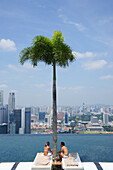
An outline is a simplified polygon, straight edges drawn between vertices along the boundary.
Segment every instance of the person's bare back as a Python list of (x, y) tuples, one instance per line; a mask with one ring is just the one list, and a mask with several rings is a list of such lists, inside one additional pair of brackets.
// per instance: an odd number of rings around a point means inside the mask
[(58, 152), (57, 152), (59, 155), (60, 160), (62, 160), (62, 158), (66, 158), (69, 157), (69, 152), (67, 148), (68, 147), (66, 147), (64, 142), (61, 142), (60, 147), (61, 145), (61, 150)]
[(63, 146), (61, 149), (61, 150), (65, 156), (68, 156), (69, 154), (69, 152), (66, 146)]
[(47, 156), (48, 155), (48, 151), (47, 144), (45, 144), (44, 151), (44, 156)]

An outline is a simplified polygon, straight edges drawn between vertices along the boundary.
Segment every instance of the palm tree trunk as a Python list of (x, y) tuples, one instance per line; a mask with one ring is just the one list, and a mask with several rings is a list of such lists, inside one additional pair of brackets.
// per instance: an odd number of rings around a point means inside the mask
[(53, 158), (55, 158), (57, 154), (57, 113), (56, 98), (56, 65), (54, 62), (53, 67)]

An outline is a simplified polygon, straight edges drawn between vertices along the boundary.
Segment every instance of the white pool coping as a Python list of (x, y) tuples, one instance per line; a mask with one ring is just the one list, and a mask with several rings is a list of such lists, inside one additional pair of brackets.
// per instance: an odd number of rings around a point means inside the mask
[[(19, 162), (19, 163), (16, 168), (17, 169), (12, 169), (14, 166), (15, 162), (1, 162), (0, 165), (0, 170), (31, 170), (33, 163), (34, 162)], [(85, 170), (99, 170), (96, 166), (94, 162), (82, 162), (84, 169)], [(98, 162), (101, 166), (103, 170), (113, 170), (113, 162)]]

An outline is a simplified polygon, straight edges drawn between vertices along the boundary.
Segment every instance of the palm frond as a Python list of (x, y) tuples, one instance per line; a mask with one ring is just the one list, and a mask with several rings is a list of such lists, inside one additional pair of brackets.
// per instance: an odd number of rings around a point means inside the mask
[(24, 48), (20, 53), (19, 56), (19, 60), (22, 65), (23, 65), (25, 61), (30, 59), (32, 54), (32, 47), (26, 47), (28, 48)]

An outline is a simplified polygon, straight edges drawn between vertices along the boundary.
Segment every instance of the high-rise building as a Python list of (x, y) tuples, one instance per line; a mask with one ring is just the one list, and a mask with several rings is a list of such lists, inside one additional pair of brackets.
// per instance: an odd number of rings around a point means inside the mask
[(3, 106), (4, 102), (3, 104), (3, 90), (0, 90), (0, 106)]
[(108, 114), (107, 113), (103, 113), (103, 125), (108, 125)]
[(39, 112), (39, 121), (45, 121), (45, 117), (46, 113), (44, 112)]
[(31, 108), (25, 108), (25, 134), (30, 134), (31, 132)]
[(16, 133), (16, 119), (14, 113), (11, 113), (9, 116), (9, 123), (10, 121), (9, 126), (9, 132), (7, 133), (14, 134)]
[(15, 109), (15, 94), (16, 93), (12, 92), (10, 94), (9, 92), (8, 105), (8, 132), (9, 134), (9, 129), (10, 123), (9, 118), (10, 120), (10, 114), (12, 114), (14, 109)]
[(19, 133), (24, 134), (25, 130), (25, 108), (22, 108), (21, 115), (21, 128)]
[(92, 115), (91, 120), (92, 125), (94, 123), (98, 123), (98, 117), (94, 116), (93, 117)]
[(52, 119), (51, 115), (46, 115), (45, 118), (45, 122), (47, 123), (47, 127), (50, 128), (51, 128), (52, 123)]
[(9, 126), (9, 133), (11, 134), (15, 134), (16, 132), (16, 123), (11, 123)]
[(21, 128), (21, 109), (14, 109), (14, 114), (16, 121), (15, 119), (16, 127), (16, 134), (19, 134), (19, 128)]
[(15, 108), (15, 93), (13, 92), (11, 93), (9, 93), (8, 106), (8, 114), (14, 113), (13, 112), (13, 111)]
[(8, 123), (8, 109), (7, 105), (5, 106), (1, 106), (0, 109), (0, 124), (4, 123)]
[(5, 123), (1, 124), (0, 125), (0, 134), (7, 134), (7, 124)]
[(40, 112), (47, 112), (47, 107), (45, 106), (40, 106)]
[(65, 124), (69, 123), (68, 122), (68, 115), (66, 111), (65, 113)]
[(58, 115), (58, 120), (63, 120), (64, 116), (64, 113), (62, 112), (61, 111)]

